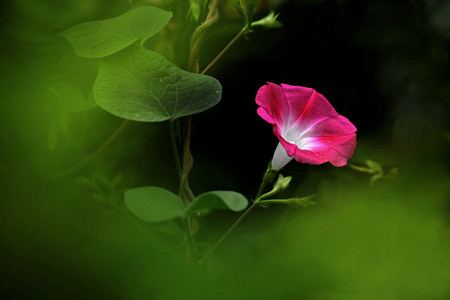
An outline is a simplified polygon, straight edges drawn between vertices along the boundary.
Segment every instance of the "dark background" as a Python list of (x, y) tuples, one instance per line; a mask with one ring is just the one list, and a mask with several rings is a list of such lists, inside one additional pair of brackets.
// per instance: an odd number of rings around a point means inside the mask
[[(172, 157), (167, 123), (131, 123), (93, 160), (72, 172), (61, 174), (91, 155), (123, 122), (97, 107), (68, 113), (65, 105), (46, 95), (46, 89), (57, 81), (71, 83), (65, 90), (68, 101), (80, 94), (89, 101), (99, 61), (77, 58), (67, 42), (54, 36), (60, 31), (81, 22), (117, 16), (130, 8), (127, 0), (10, 1), (0, 4), (0, 154), (1, 199), (0, 204), (0, 297), (7, 299), (66, 298), (153, 299), (449, 299), (450, 274), (449, 239), (449, 173), (450, 21), (450, 3), (446, 1), (300, 1), (263, 1), (255, 17), (263, 17), (272, 8), (279, 12), (283, 28), (265, 30), (260, 28), (238, 41), (208, 74), (222, 82), (223, 100), (207, 112), (193, 116), (192, 143), (194, 166), (190, 176), (192, 190), (197, 194), (211, 190), (234, 190), (253, 198), (278, 142), (271, 127), (256, 114), (255, 94), (267, 81), (311, 87), (324, 95), (336, 109), (358, 128), (358, 145), (350, 163), (363, 166), (366, 160), (378, 161), (386, 173), (397, 167), (400, 174), (393, 179), (381, 179), (370, 186), (370, 175), (329, 165), (311, 166), (292, 161), (282, 173), (293, 178), (291, 186), (281, 197), (316, 195), (316, 205), (308, 208), (271, 207), (255, 211), (217, 251), (216, 260), (209, 266), (197, 267), (186, 264), (179, 254), (179, 236), (176, 229), (142, 223), (123, 211), (123, 190), (148, 185), (161, 186), (177, 193), (178, 181)], [(186, 68), (189, 37), (196, 25), (192, 20), (184, 27), (188, 5), (177, 1), (159, 1), (161, 6), (174, 12), (174, 23), (146, 46), (159, 52), (182, 68)], [(200, 55), (200, 65), (205, 67), (240, 29), (242, 20), (224, 4), (220, 9), (220, 20), (206, 35)], [(216, 240), (237, 217), (234, 213), (217, 212), (202, 220), (198, 241), (206, 243)]]
[[(432, 160), (448, 161), (448, 144), (444, 135), (448, 131), (449, 75), (448, 61), (449, 47), (449, 27), (445, 12), (448, 8), (447, 2), (419, 1), (288, 1), (279, 8), (283, 28), (274, 30), (257, 30), (249, 36), (249, 41), (242, 39), (211, 72), (220, 79), (224, 87), (223, 101), (209, 113), (198, 117), (194, 143), (208, 140), (208, 147), (202, 155), (211, 155), (216, 160), (215, 152), (220, 150), (222, 160), (234, 169), (235, 164), (246, 167), (246, 172), (255, 172), (248, 177), (255, 180), (254, 185), (258, 185), (257, 174), (265, 170), (261, 162), (270, 160), (277, 142), (271, 132), (270, 127), (254, 113), (256, 107), (253, 100), (257, 90), (268, 81), (273, 82), (312, 87), (327, 97), (338, 112), (351, 120), (358, 129), (358, 140), (362, 142), (357, 148), (353, 161), (361, 163), (371, 155), (383, 156), (377, 148), (391, 151), (388, 157), (382, 157), (388, 164), (411, 161), (427, 163)], [(225, 34), (217, 39), (211, 38), (208, 54), (218, 52), (227, 40)], [(290, 164), (288, 168), (292, 172), (309, 167)], [(362, 151), (372, 151), (368, 155)]]

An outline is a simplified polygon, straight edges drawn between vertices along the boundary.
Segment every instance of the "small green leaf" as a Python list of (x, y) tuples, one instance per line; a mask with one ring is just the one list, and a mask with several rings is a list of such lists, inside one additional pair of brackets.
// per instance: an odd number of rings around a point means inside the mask
[(74, 26), (60, 33), (61, 36), (67, 39), (74, 49), (78, 56), (90, 58), (98, 58), (108, 56), (117, 52), (129, 46), (140, 39), (141, 44), (164, 28), (171, 18), (173, 13), (150, 6), (142, 6), (131, 10), (117, 17), (102, 20), (83, 23)]
[(217, 104), (221, 98), (222, 89), (219, 81), (209, 76), (187, 72), (175, 66), (162, 56), (154, 52), (138, 48), (130, 48), (106, 59), (102, 65), (94, 85), (94, 98), (98, 105), (107, 111), (119, 117), (131, 120), (147, 122), (155, 122), (167, 120), (189, 115), (203, 111)]
[(183, 201), (178, 196), (167, 190), (157, 187), (150, 186), (148, 187), (142, 187), (129, 190), (125, 192), (124, 196), (126, 207), (135, 215), (140, 219), (147, 222), (162, 222), (181, 217), (184, 209)]
[(241, 194), (236, 192), (230, 191), (213, 191), (211, 192), (204, 193), (196, 197), (192, 203), (185, 209), (184, 215), (186, 216), (191, 214), (197, 211), (222, 209), (229, 210), (236, 212), (242, 211), (246, 208), (248, 204), (248, 200)]
[(196, 21), (198, 21), (200, 17), (201, 13), (204, 9), (206, 4), (206, 1), (204, 0), (190, 0), (190, 4), (189, 8), (188, 15), (189, 16)]

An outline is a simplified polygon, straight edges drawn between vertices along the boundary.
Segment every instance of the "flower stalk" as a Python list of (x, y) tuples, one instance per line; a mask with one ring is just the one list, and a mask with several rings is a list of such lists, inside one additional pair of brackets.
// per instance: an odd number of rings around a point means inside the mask
[[(200, 261), (201, 262), (210, 256), (217, 248), (242, 221), (253, 211), (255, 207), (261, 205), (261, 200), (266, 196), (276, 194), (271, 192), (262, 195), (263, 192), (267, 185), (273, 181), (278, 173), (271, 169), (271, 162), (269, 165), (264, 176), (261, 184), (257, 193), (257, 195), (251, 206), (248, 207), (245, 211), (232, 225), (207, 252)], [(280, 190), (278, 187), (276, 193)]]

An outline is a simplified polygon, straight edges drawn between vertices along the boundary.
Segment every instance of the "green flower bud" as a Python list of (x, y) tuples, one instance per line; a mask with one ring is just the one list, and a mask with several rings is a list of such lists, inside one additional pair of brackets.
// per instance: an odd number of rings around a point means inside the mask
[(274, 190), (279, 191), (285, 190), (289, 185), (292, 179), (292, 177), (291, 176), (285, 177), (284, 176), (280, 174), (277, 180), (277, 181), (274, 186)]
[(276, 20), (279, 15), (280, 14), (277, 14), (275, 15), (274, 11), (271, 11), (267, 16), (257, 21), (251, 23), (251, 27), (258, 26), (260, 26), (268, 28), (277, 28), (282, 27), (282, 23)]

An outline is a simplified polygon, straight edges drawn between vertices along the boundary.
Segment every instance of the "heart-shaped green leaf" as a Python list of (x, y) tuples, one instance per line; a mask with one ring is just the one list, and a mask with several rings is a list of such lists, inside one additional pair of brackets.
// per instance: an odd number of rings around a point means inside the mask
[(148, 187), (142, 187), (129, 190), (125, 192), (124, 196), (126, 207), (141, 220), (148, 222), (162, 222), (174, 219), (182, 216), (184, 210), (184, 206), (182, 200), (178, 196), (167, 190), (157, 187), (150, 186)]
[(244, 210), (248, 204), (248, 200), (241, 194), (236, 192), (230, 191), (210, 191), (202, 194), (196, 197), (192, 203), (185, 209), (184, 215), (186, 216), (191, 214), (197, 211), (210, 210), (215, 210), (220, 209), (231, 210), (237, 212)]
[(154, 52), (136, 47), (127, 49), (106, 59), (100, 68), (98, 76), (94, 85), (94, 96), (98, 105), (107, 111), (119, 117), (131, 120), (147, 122), (157, 122), (189, 115), (203, 111), (217, 104), (221, 98), (222, 89), (220, 84), (214, 77), (187, 72), (175, 66), (162, 56)]
[(96, 21), (87, 22), (76, 25), (60, 33), (73, 47), (78, 56), (90, 58), (98, 58), (108, 56), (121, 50), (129, 46), (138, 40), (143, 44), (146, 40), (164, 28), (172, 17), (172, 13), (152, 6), (142, 6), (131, 10), (117, 17)]

